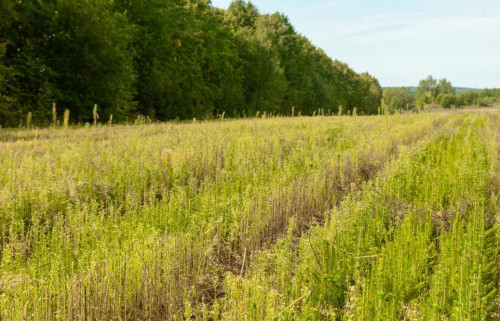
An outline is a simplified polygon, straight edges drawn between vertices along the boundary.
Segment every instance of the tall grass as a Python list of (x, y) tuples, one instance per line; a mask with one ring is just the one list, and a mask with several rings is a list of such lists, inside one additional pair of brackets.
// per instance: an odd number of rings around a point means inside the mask
[[(225, 280), (226, 295), (221, 301), (224, 320), (308, 320), (325, 319), (368, 320), (437, 320), (446, 318), (475, 320), (492, 318), (497, 280), (494, 271), (495, 254), (498, 250), (490, 219), (485, 218), (484, 204), (489, 197), (488, 178), (491, 156), (497, 148), (489, 142), (494, 133), (484, 115), (464, 115), (458, 122), (454, 119), (429, 139), (408, 149), (371, 184), (366, 184), (361, 191), (353, 190), (338, 207), (325, 214), (325, 224), (316, 226), (299, 237), (288, 237), (255, 256), (246, 276), (228, 275)], [(449, 230), (456, 232), (449, 242)], [(291, 236), (295, 227), (291, 225)]]
[[(273, 118), (186, 124), (163, 124), (132, 126), (92, 126), (64, 130), (56, 128), (0, 132), (0, 320), (144, 320), (223, 319), (233, 320), (318, 319), (372, 316), (371, 296), (388, 289), (386, 282), (399, 289), (394, 300), (384, 297), (385, 314), (397, 318), (411, 310), (420, 315), (435, 312), (427, 308), (439, 286), (432, 270), (447, 264), (441, 251), (448, 229), (436, 228), (438, 215), (445, 217), (464, 202), (481, 205), (474, 198), (487, 189), (492, 143), (481, 142), (492, 130), (487, 118), (479, 115), (431, 114), (366, 117)], [(496, 234), (485, 242), (478, 259), (495, 250)], [(477, 272), (497, 286), (493, 273)], [(480, 236), (488, 232), (491, 224), (477, 230)], [(402, 273), (385, 274), (397, 266)], [(406, 261), (409, 251), (419, 253)], [(407, 236), (416, 241), (407, 245)], [(450, 220), (439, 220), (445, 226)]]

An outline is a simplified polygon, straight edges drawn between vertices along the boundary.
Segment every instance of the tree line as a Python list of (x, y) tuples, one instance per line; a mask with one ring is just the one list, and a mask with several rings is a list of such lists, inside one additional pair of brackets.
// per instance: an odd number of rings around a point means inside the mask
[(382, 108), (384, 112), (394, 113), (399, 110), (406, 111), (411, 109), (416, 110), (421, 110), (430, 105), (438, 105), (446, 108), (468, 106), (476, 105), (477, 106), (490, 106), (493, 102), (500, 101), (500, 89), (493, 89), (471, 90), (457, 92), (456, 88), (446, 79), (442, 79), (438, 80), (430, 75), (425, 79), (421, 80), (418, 86), (414, 92), (409, 87), (391, 88), (384, 88), (382, 95)]
[(105, 121), (111, 118), (121, 121), (140, 115), (158, 120), (201, 118), (212, 117), (223, 113), (231, 117), (251, 116), (260, 111), (277, 114), (312, 114), (319, 109), (334, 112), (341, 106), (344, 112), (356, 109), (358, 113), (376, 114), (380, 106), (381, 90), (378, 80), (367, 73), (358, 74), (341, 61), (333, 60), (297, 31), (283, 13), (261, 14), (251, 2), (236, 0), (225, 10), (214, 8), (208, 0), (1, 0), (0, 5), (0, 126), (19, 126), (29, 113), (35, 123), (42, 125), (51, 122), (54, 102), (59, 117), (67, 108), (71, 122), (90, 122), (93, 118), (93, 106), (97, 103), (100, 120)]

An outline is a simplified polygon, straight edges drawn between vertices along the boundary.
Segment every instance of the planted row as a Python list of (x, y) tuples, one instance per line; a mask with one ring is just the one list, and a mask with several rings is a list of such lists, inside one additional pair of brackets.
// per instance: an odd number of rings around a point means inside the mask
[(361, 190), (353, 190), (338, 207), (325, 213), (325, 224), (315, 226), (308, 232), (300, 234), (295, 225), (291, 224), (287, 236), (269, 249), (255, 255), (246, 275), (228, 274), (225, 281), (225, 297), (218, 302), (221, 318), (229, 320), (289, 320), (344, 319), (348, 320), (455, 319), (487, 319), (492, 317), (497, 279), (495, 273), (496, 238), (491, 217), (487, 210), (490, 199), (490, 172), (495, 146), (491, 141), (495, 128), (484, 115), (463, 115), (451, 122), (435, 135), (408, 149), (371, 183), (365, 184)]
[(156, 125), (135, 127), (85, 128), (72, 130), (70, 135), (55, 129), (39, 131), (28, 139), (2, 143), (0, 161), (2, 255), (1, 259), (2, 291), (5, 295), (0, 298), (2, 318), (19, 320), (26, 319), (167, 319), (214, 317), (226, 272), (244, 273), (253, 253), (278, 239), (293, 220), (299, 230), (306, 230), (313, 221), (323, 219), (323, 212), (337, 203), (353, 188), (372, 178), (405, 145), (411, 145), (427, 136), (448, 120), (448, 115), (416, 115), (415, 116), (252, 120), (186, 125)]

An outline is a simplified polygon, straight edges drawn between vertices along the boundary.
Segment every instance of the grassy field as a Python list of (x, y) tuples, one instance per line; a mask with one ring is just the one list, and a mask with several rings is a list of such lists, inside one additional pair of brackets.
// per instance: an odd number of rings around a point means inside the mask
[(165, 124), (0, 131), (0, 320), (446, 320), (496, 320), (500, 318), (499, 273), (498, 190), (500, 186), (498, 146), (500, 129), (499, 112), (457, 112), (367, 117), (310, 117), (234, 120), (192, 124)]

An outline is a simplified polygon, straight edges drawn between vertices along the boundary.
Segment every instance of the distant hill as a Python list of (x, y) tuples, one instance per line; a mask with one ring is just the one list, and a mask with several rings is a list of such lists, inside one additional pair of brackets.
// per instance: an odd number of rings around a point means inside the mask
[[(457, 94), (463, 92), (472, 91), (476, 92), (480, 92), (482, 89), (473, 88), (463, 87), (455, 87), (455, 90)], [(418, 88), (415, 86), (408, 86), (394, 87), (390, 86), (392, 87), (382, 87), (382, 89), (389, 88), (400, 88), (402, 87), (410, 89), (410, 90), (413, 94), (416, 90)]]
[(472, 88), (462, 87), (455, 87), (456, 93), (466, 92), (469, 91), (479, 92), (483, 89)]

